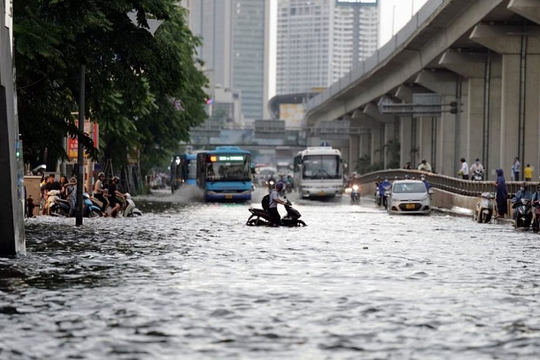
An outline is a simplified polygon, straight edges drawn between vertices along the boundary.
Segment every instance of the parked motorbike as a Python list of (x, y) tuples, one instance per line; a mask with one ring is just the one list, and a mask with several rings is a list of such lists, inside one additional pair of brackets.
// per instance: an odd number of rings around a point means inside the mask
[(472, 180), (475, 181), (483, 181), (484, 179), (484, 177), (482, 171), (478, 170), (474, 170), (476, 171), (472, 174)]
[(489, 223), (491, 220), (495, 210), (495, 195), (489, 192), (481, 193), (481, 197), (476, 206), (476, 209), (473, 215), (473, 220), (482, 223)]
[[(246, 225), (251, 226), (273, 226), (272, 215), (267, 211), (263, 209), (253, 208), (248, 208), (252, 215), (247, 219)], [(281, 219), (280, 226), (291, 227), (307, 226), (304, 221), (300, 220), (301, 214), (295, 209), (293, 207), (289, 200), (286, 200), (286, 204), (284, 205), (288, 214)]]
[(351, 203), (353, 203), (354, 204), (359, 202), (360, 200), (360, 194), (359, 185), (355, 184), (354, 184), (351, 189), (350, 195), (351, 197)]
[(532, 211), (531, 200), (527, 198), (521, 198), (518, 202), (514, 204), (515, 210), (517, 213), (515, 217), (514, 224), (515, 228), (523, 228), (527, 229), (530, 227), (532, 220)]
[(124, 207), (123, 210), (123, 216), (127, 217), (134, 216), (142, 216), (142, 211), (139, 210), (136, 206), (129, 193), (125, 193), (126, 199), (125, 209)]
[(84, 203), (83, 216), (88, 217), (98, 217), (102, 216), (102, 212), (100, 207), (95, 204), (90, 197), (88, 193), (84, 192), (86, 193), (83, 193), (83, 199)]
[(46, 213), (53, 216), (63, 216), (68, 217), (71, 211), (71, 207), (69, 201), (65, 200), (60, 197), (60, 190), (50, 190), (47, 194), (48, 196), (47, 201), (45, 204)]

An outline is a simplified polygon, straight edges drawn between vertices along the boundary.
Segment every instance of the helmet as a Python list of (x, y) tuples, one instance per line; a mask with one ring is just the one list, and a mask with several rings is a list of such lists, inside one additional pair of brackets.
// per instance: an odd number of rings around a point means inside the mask
[(351, 174), (354, 176), (358, 175), (357, 174), (357, 172), (355, 171)]
[(423, 180), (427, 179), (426, 178), (425, 175), (421, 175), (420, 179)]
[(111, 179), (114, 181), (118, 181), (121, 179), (117, 176), (115, 176)]
[(284, 184), (282, 182), (278, 182), (275, 187), (276, 187), (277, 190), (280, 191), (284, 188)]
[(106, 177), (105, 176), (104, 172), (100, 172), (98, 175), (98, 178), (102, 177)]

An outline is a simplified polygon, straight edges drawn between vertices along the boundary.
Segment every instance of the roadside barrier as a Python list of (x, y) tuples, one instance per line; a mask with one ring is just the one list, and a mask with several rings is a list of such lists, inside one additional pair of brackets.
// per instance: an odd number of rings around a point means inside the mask
[[(419, 180), (422, 174), (426, 176), (426, 180), (430, 183), (432, 187), (452, 193), (465, 196), (478, 197), (484, 192), (496, 192), (495, 181), (479, 181), (465, 180), (453, 177), (427, 172), (415, 170), (395, 169), (390, 170), (383, 170), (374, 172), (360, 176), (360, 183), (365, 184), (375, 182), (378, 178), (382, 179), (386, 178), (390, 181), (397, 179), (403, 180), (407, 174), (411, 180), (413, 178)], [(509, 196), (518, 191), (520, 186), (524, 182), (507, 181), (506, 183)], [(538, 182), (527, 182), (529, 191), (535, 191)]]

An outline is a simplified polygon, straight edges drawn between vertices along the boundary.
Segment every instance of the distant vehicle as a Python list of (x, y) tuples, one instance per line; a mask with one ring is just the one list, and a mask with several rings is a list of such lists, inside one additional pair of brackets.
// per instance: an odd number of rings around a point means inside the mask
[(223, 146), (211, 151), (197, 153), (197, 178), (199, 187), (204, 190), (204, 200), (209, 201), (229, 200), (244, 201), (251, 200), (252, 188), (252, 180), (251, 153), (234, 146)]
[(274, 167), (267, 166), (265, 167), (260, 167), (256, 169), (256, 172), (255, 177), (259, 185), (264, 184), (265, 184), (266, 178), (267, 180), (270, 176), (278, 174), (277, 173), (277, 169)]
[(388, 195), (388, 204), (387, 208), (389, 214), (431, 214), (430, 195), (424, 183), (418, 180), (398, 180), (393, 183)]
[(198, 151), (193, 153), (187, 153), (179, 155), (174, 155), (170, 166), (171, 172), (171, 190), (173, 193), (183, 185), (190, 185), (197, 186), (197, 155)]
[(310, 147), (305, 150), (299, 152), (294, 159), (294, 184), (296, 189), (303, 198), (318, 198), (341, 197), (343, 190), (344, 183), (343, 178), (343, 165), (340, 151), (329, 147)]
[(286, 175), (291, 171), (289, 162), (278, 161), (277, 164), (277, 173), (280, 174)]

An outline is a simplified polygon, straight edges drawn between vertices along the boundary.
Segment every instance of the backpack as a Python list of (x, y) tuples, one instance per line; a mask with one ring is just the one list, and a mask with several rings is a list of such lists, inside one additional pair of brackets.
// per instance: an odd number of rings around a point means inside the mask
[(269, 195), (271, 194), (268, 194), (263, 197), (261, 202), (262, 208), (266, 211), (270, 210), (269, 209), (269, 201), (270, 203)]

